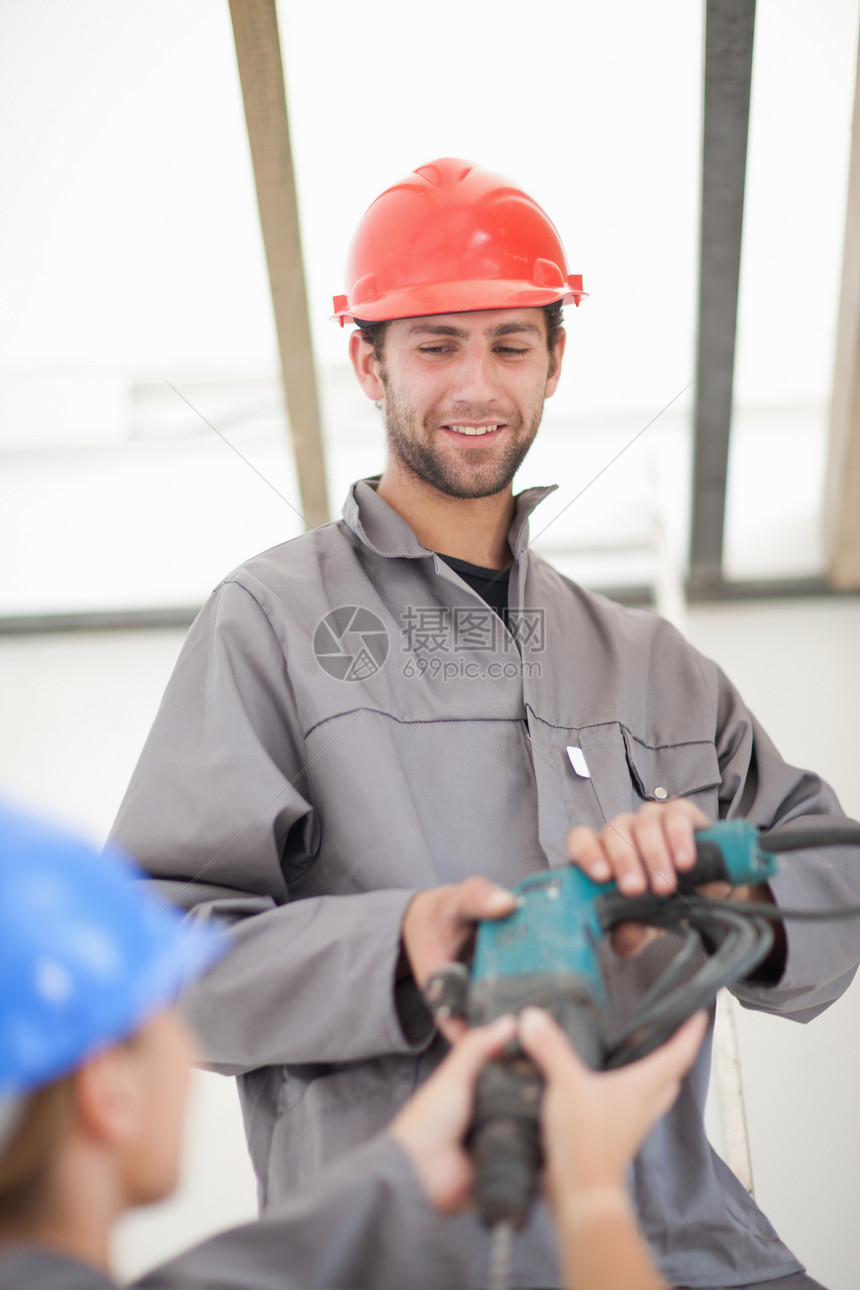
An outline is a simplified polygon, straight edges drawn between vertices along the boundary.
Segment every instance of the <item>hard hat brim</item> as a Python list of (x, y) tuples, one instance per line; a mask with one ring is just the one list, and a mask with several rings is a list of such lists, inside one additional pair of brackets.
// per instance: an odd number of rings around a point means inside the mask
[(568, 284), (561, 288), (525, 283), (521, 280), (435, 283), (420, 287), (411, 286), (387, 292), (380, 300), (361, 304), (359, 312), (343, 307), (330, 316), (341, 323), (372, 323), (414, 317), (437, 316), (445, 314), (523, 308), (538, 308), (556, 303), (577, 304), (587, 293)]

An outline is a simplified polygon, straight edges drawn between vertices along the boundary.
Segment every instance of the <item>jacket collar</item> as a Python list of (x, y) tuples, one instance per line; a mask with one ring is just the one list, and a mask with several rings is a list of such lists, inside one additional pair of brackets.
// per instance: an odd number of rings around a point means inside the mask
[[(421, 545), (408, 523), (379, 496), (377, 490), (380, 476), (359, 480), (350, 488), (342, 512), (345, 523), (362, 543), (378, 554), (389, 557), (423, 558), (434, 554)], [(528, 545), (528, 520), (531, 513), (540, 502), (558, 487), (554, 485), (524, 490), (515, 497), (515, 512), (508, 536), (508, 540), (515, 557), (519, 557)]]

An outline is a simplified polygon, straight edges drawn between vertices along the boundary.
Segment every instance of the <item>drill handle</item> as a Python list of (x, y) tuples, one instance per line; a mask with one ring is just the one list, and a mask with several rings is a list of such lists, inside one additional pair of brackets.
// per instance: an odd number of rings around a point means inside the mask
[[(758, 830), (746, 820), (720, 821), (696, 834), (697, 859), (693, 869), (677, 873), (675, 893), (688, 894), (710, 882), (723, 882), (735, 886), (760, 884), (773, 877), (777, 869), (776, 857), (761, 849)], [(631, 920), (650, 921), (672, 897), (658, 896), (650, 892), (638, 897), (622, 896), (611, 883), (597, 899), (600, 923), (603, 931), (609, 931), (620, 922)]]
[(709, 882), (726, 882), (733, 886), (760, 884), (775, 875), (778, 866), (775, 857), (761, 848), (758, 829), (746, 820), (720, 821), (696, 834), (697, 859), (693, 869), (678, 875), (678, 890), (686, 893)]
[(693, 869), (676, 873), (676, 889), (682, 893), (689, 893), (706, 884), (720, 882), (733, 884), (731, 871), (723, 850), (717, 841), (705, 839), (697, 836), (696, 847), (696, 861)]

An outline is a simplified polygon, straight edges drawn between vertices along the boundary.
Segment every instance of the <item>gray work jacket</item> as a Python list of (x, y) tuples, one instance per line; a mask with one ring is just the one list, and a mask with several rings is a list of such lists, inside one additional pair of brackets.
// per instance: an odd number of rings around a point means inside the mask
[[(314, 1186), (273, 1208), (260, 1220), (214, 1236), (136, 1280), (128, 1290), (354, 1290), (372, 1286), (377, 1290), (456, 1290), (465, 1285), (462, 1266), (436, 1238), (438, 1231), (413, 1168), (397, 1144), (385, 1133), (330, 1167)], [(0, 1290), (113, 1290), (114, 1284), (100, 1271), (40, 1246), (20, 1245), (0, 1249)]]
[[(378, 1131), (444, 1051), (411, 980), (398, 980), (401, 918), (413, 891), (480, 873), (511, 885), (532, 871), (566, 863), (565, 834), (576, 823), (595, 827), (656, 797), (687, 796), (714, 818), (743, 815), (759, 826), (841, 813), (833, 792), (815, 776), (786, 765), (723, 674), (657, 615), (614, 605), (564, 578), (527, 548), (527, 515), (550, 489), (521, 493), (508, 539), (515, 557), (509, 590), (513, 633), (377, 494), (373, 481), (361, 481), (349, 492), (342, 520), (252, 558), (217, 588), (190, 631), (116, 822), (113, 836), (159, 878), (173, 901), (232, 921), (238, 948), (192, 994), (194, 1015), (216, 1068), (239, 1075), (249, 1145), (265, 1205), (313, 1178), (323, 1163)], [(652, 1133), (632, 1171), (639, 1216), (669, 1283), (694, 1287), (731, 1286), (785, 1275), (799, 1266), (733, 1175), (710, 1150), (701, 1123), (711, 1057), (707, 1043), (674, 1108)], [(857, 928), (847, 922), (788, 926), (788, 966), (778, 985), (740, 985), (735, 994), (748, 1006), (808, 1020), (846, 989), (860, 957)], [(850, 852), (786, 855), (772, 889), (784, 907), (860, 901), (860, 866)], [(556, 1286), (559, 1277), (546, 1215), (539, 1206), (515, 1244), (512, 1287)], [(608, 964), (609, 990), (618, 1006), (630, 1006), (666, 959), (666, 941), (636, 960)], [(451, 1222), (445, 1238), (470, 1252), (475, 1286), (486, 1284), (487, 1245), (473, 1218)], [(566, 749), (579, 748), (590, 777), (576, 773)]]

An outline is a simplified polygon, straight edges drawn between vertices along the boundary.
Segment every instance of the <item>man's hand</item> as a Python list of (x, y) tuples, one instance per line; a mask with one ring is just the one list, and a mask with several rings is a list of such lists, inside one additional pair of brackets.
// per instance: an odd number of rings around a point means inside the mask
[(707, 827), (710, 822), (704, 812), (686, 799), (678, 798), (662, 803), (646, 803), (636, 812), (615, 816), (599, 834), (585, 827), (574, 828), (567, 836), (568, 849), (572, 860), (596, 882), (616, 881), (620, 891), (627, 895), (640, 895), (650, 889), (657, 895), (667, 895), (676, 889), (678, 873), (692, 869), (696, 859), (694, 832)]
[[(574, 828), (567, 836), (568, 851), (573, 862), (597, 882), (615, 881), (622, 894), (636, 896), (650, 890), (661, 896), (670, 895), (677, 887), (678, 875), (690, 870), (696, 862), (695, 832), (711, 824), (703, 811), (686, 799), (678, 798), (663, 803), (647, 802), (636, 812), (615, 816), (599, 834), (585, 827)], [(660, 933), (635, 923), (623, 923), (612, 932), (612, 947), (621, 956), (635, 955)], [(732, 887), (726, 883), (711, 883), (700, 888), (702, 894), (715, 898), (774, 901), (765, 883), (755, 887)], [(785, 952), (775, 946), (774, 960)]]
[(516, 1032), (515, 1018), (507, 1015), (487, 1027), (475, 1028), (460, 1040), (438, 1069), (394, 1118), (389, 1131), (410, 1158), (430, 1202), (441, 1213), (453, 1213), (467, 1206), (471, 1197), (475, 1168), (462, 1144), (471, 1120), (476, 1080), (483, 1065), (499, 1053)]
[(546, 1172), (545, 1186), (550, 1203), (557, 1215), (575, 1206), (586, 1193), (623, 1191), (625, 1171), (653, 1125), (673, 1105), (680, 1088), (680, 1081), (695, 1059), (708, 1024), (704, 1012), (690, 1019), (672, 1039), (644, 1059), (617, 1070), (597, 1073), (587, 1069), (549, 1014), (538, 1008), (527, 1008), (519, 1017), (519, 1039), (523, 1048), (542, 1071), (546, 1084), (541, 1115)]
[[(422, 990), (432, 975), (444, 964), (460, 960), (470, 947), (478, 920), (504, 917), (513, 911), (516, 902), (512, 892), (482, 877), (474, 876), (458, 884), (444, 885), (417, 893), (407, 906), (402, 925), (402, 943), (415, 981)], [(462, 1022), (438, 1023), (448, 1039), (458, 1038), (465, 1028)]]

